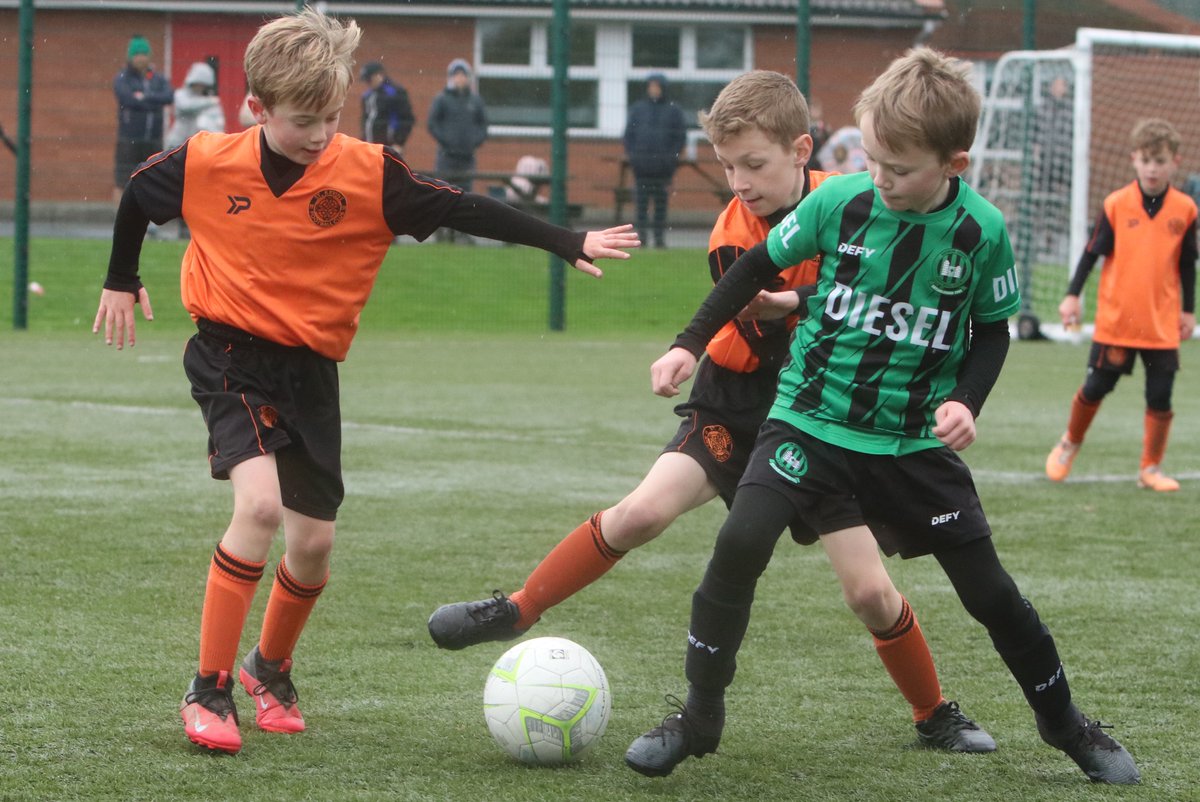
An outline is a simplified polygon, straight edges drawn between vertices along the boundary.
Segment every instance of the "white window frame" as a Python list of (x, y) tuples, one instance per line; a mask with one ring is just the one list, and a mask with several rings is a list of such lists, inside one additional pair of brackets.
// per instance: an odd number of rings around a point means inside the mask
[[(741, 67), (729, 69), (701, 69), (696, 66), (696, 32), (699, 24), (656, 23), (676, 27), (680, 33), (680, 65), (675, 68), (645, 68), (632, 66), (633, 23), (595, 20), (596, 42), (595, 64), (590, 66), (569, 66), (568, 73), (570, 80), (592, 80), (597, 82), (598, 126), (589, 128), (569, 128), (569, 135), (575, 137), (621, 138), (630, 101), (627, 95), (627, 82), (644, 79), (650, 73), (662, 73), (671, 84), (698, 81), (725, 83), (754, 67), (753, 26), (742, 24), (744, 35), (743, 60)], [(481, 78), (532, 78), (547, 80), (553, 79), (553, 65), (548, 62), (549, 20), (531, 17), (527, 20), (532, 27), (529, 65), (489, 65), (482, 60), (482, 31), (476, 26), (474, 52), (477, 75)], [(489, 125), (489, 134), (496, 136), (549, 136), (552, 130), (547, 126)]]

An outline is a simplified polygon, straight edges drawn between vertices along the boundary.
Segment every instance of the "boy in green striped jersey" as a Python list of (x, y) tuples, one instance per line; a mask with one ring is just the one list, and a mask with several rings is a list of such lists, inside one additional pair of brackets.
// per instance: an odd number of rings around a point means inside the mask
[(693, 602), (686, 662), (687, 704), (630, 745), (625, 761), (640, 773), (662, 777), (687, 757), (715, 752), (725, 722), (724, 690), (733, 680), (737, 653), (747, 629), (756, 583), (785, 527), (827, 536), (868, 526), (885, 552), (907, 558), (934, 554), (968, 612), (983, 625), (1032, 708), (1042, 740), (1066, 753), (1095, 782), (1138, 783), (1139, 772), (1127, 751), (1075, 707), (1053, 637), (1000, 563), (970, 472), (957, 454), (976, 439), (975, 419), (1000, 372), (1009, 344), (1007, 318), (1020, 308), (1011, 250), (1001, 213), (963, 182), (981, 106), (964, 64), (922, 47), (896, 60), (862, 95), (854, 107), (870, 169), (865, 173), (830, 178), (729, 269), (671, 349), (651, 367), (654, 392), (671, 397), (692, 373), (706, 342), (784, 266), (819, 255), (822, 259), (816, 290), (792, 339), (790, 359), (781, 372), (777, 394)]

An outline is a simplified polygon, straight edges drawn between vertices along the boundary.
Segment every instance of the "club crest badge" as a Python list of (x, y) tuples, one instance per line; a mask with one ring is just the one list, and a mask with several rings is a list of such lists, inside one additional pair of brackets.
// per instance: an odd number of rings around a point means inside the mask
[(705, 426), (702, 432), (703, 441), (710, 454), (719, 462), (726, 462), (732, 454), (733, 439), (729, 432), (724, 426), (718, 425)]
[(943, 295), (958, 295), (964, 293), (968, 288), (973, 268), (970, 259), (966, 253), (956, 249), (947, 249), (936, 256), (933, 262), (936, 271), (930, 286), (936, 292)]
[(311, 197), (308, 208), (310, 218), (312, 222), (321, 227), (330, 227), (337, 224), (346, 216), (347, 198), (340, 192), (334, 189), (322, 189)]
[(793, 484), (798, 484), (801, 478), (807, 473), (808, 467), (807, 457), (799, 445), (793, 442), (785, 442), (778, 447), (768, 462), (771, 468), (782, 477)]

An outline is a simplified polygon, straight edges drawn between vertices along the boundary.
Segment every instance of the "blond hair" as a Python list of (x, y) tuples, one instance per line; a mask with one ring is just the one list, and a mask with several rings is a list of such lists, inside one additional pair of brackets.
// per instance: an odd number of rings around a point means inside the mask
[(321, 109), (345, 96), (353, 82), (354, 53), (362, 33), (354, 19), (343, 22), (307, 7), (302, 12), (272, 20), (260, 28), (246, 48), (244, 64), (249, 90), (269, 111), (282, 102), (307, 110)]
[(1163, 118), (1146, 118), (1137, 122), (1131, 132), (1131, 140), (1134, 150), (1141, 151), (1150, 154), (1154, 154), (1164, 149), (1173, 155), (1177, 155), (1181, 146), (1181, 136), (1173, 124)]
[(925, 46), (910, 50), (895, 60), (860, 96), (854, 107), (855, 120), (860, 122), (864, 114), (871, 113), (874, 137), (889, 150), (898, 151), (914, 146), (933, 152), (945, 163), (956, 152), (969, 150), (974, 141), (981, 108), (981, 98), (969, 79), (970, 65)]
[(761, 129), (770, 140), (789, 147), (797, 137), (809, 133), (810, 119), (807, 101), (794, 82), (782, 73), (764, 70), (755, 70), (738, 76), (723, 88), (708, 111), (699, 113), (699, 121), (711, 143), (718, 144), (750, 127)]

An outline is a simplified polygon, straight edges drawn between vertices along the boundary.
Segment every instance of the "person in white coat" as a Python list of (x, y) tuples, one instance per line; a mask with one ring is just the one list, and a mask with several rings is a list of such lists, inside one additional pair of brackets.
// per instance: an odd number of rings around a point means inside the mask
[(225, 118), (220, 99), (216, 92), (216, 77), (213, 68), (205, 62), (195, 62), (190, 66), (183, 84), (174, 91), (174, 120), (166, 136), (165, 146), (168, 151), (179, 146), (189, 137), (199, 131), (225, 132)]

